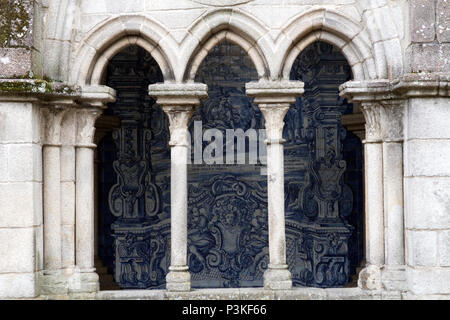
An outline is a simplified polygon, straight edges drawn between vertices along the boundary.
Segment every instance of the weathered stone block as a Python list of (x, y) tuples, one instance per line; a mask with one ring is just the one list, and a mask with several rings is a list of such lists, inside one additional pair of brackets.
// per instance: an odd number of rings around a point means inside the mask
[(440, 258), (439, 262), (440, 266), (446, 267), (450, 267), (450, 230), (446, 230), (439, 233), (439, 252)]
[(436, 13), (437, 21), (436, 30), (437, 38), (439, 42), (450, 42), (450, 1), (446, 0), (437, 0), (437, 8)]
[(411, 38), (413, 42), (432, 42), (435, 38), (435, 1), (423, 0), (410, 0), (410, 11), (411, 33)]
[(40, 199), (42, 196), (40, 183), (30, 182), (21, 182), (17, 183), (0, 183), (0, 228), (32, 227), (41, 223), (42, 219), (40, 215), (42, 204)]
[(0, 228), (0, 258), (0, 273), (11, 273), (34, 272), (35, 264), (34, 239), (34, 228), (14, 228), (12, 229)]
[(8, 146), (8, 180), (12, 182), (31, 181), (40, 181), (42, 178), (41, 170), (42, 166), (42, 158), (41, 149), (39, 145), (31, 144), (12, 144)]
[(443, 294), (450, 294), (450, 281), (447, 280), (450, 279), (450, 268), (435, 267), (433, 268), (407, 268), (408, 289), (414, 294), (418, 295)]
[(450, 72), (450, 59), (447, 58), (450, 56), (450, 44), (444, 44), (426, 43), (424, 44), (411, 44), (406, 53), (409, 63), (407, 72), (417, 73), (424, 72)]
[(5, 0), (0, 2), (0, 47), (31, 47), (33, 44), (33, 22), (34, 8), (35, 0)]
[(427, 140), (415, 140), (405, 141), (405, 176), (409, 177), (414, 176), (450, 176), (450, 166), (448, 165), (450, 162), (450, 140), (446, 139), (446, 140), (429, 139)]
[(14, 273), (12, 274), (0, 274), (0, 298), (29, 298), (36, 297), (38, 294), (36, 281), (36, 277), (34, 273)]
[(429, 138), (446, 139), (450, 139), (450, 127), (448, 124), (448, 119), (450, 119), (450, 108), (448, 108), (448, 98), (416, 98), (410, 100), (407, 114), (406, 125), (407, 128), (406, 133), (407, 134), (406, 139), (425, 139)]
[(22, 48), (0, 48), (0, 78), (8, 78), (27, 77), (31, 75), (32, 67), (32, 52), (30, 49)]
[(407, 259), (406, 264), (413, 266), (437, 266), (437, 239), (438, 234), (434, 231), (418, 231), (406, 230), (407, 252)]
[[(31, 103), (23, 102), (0, 102), (0, 141), (7, 143), (21, 142), (20, 143), (26, 142), (30, 143), (39, 141), (40, 135), (39, 108)], [(18, 125), (18, 121), (20, 121), (20, 125)]]
[(431, 178), (425, 177), (412, 177), (405, 179), (405, 219), (406, 227), (412, 229), (443, 229), (450, 228), (450, 178), (446, 177), (435, 177)]
[(8, 179), (8, 169), (7, 165), (8, 161), (8, 147), (9, 146), (0, 144), (0, 183), (2, 182), (6, 182)]

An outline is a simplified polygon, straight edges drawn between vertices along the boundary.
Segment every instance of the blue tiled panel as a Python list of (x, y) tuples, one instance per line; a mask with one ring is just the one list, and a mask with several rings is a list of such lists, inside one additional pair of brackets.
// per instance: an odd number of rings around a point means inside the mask
[[(287, 259), (296, 285), (331, 287), (345, 285), (362, 257), (362, 160), (361, 145), (358, 139), (345, 131), (340, 124), (340, 115), (351, 112), (352, 106), (338, 98), (337, 87), (350, 78), (350, 71), (343, 57), (328, 44), (314, 44), (301, 54), (293, 67), (292, 78), (304, 80), (307, 90), (288, 113), (284, 135), (287, 141), (285, 150)], [(100, 181), (100, 228), (99, 251), (103, 260), (114, 272), (116, 280), (122, 288), (163, 288), (170, 258), (170, 157), (167, 139), (169, 135), (167, 118), (146, 94), (148, 84), (163, 81), (153, 59), (141, 49), (131, 48), (115, 57), (110, 63), (107, 84), (118, 90), (118, 102), (110, 106), (108, 112), (120, 116), (123, 127), (104, 139), (99, 147), (101, 164)], [(188, 166), (188, 258), (193, 287), (232, 287), (263, 286), (263, 273), (268, 263), (267, 203), (267, 189), (266, 176), (261, 174), (262, 165), (218, 165), (194, 164)], [(236, 45), (222, 44), (213, 49), (200, 67), (196, 81), (208, 84), (209, 97), (194, 115), (189, 127), (193, 136), (193, 121), (202, 121), (203, 129), (216, 128), (225, 133), (226, 129), (264, 129), (264, 120), (260, 111), (245, 94), (244, 84), (258, 78), (249, 57)]]

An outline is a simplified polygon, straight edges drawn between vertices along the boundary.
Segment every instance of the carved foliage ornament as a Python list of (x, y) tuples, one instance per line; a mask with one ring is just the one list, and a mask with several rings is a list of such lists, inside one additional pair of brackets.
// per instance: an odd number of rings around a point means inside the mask
[(60, 144), (61, 128), (61, 123), (63, 118), (67, 111), (67, 109), (63, 107), (59, 107), (55, 106), (56, 107), (50, 107), (42, 108), (41, 115), (42, 113), (43, 138), (45, 144)]
[(365, 118), (366, 124), (366, 140), (380, 140), (382, 135), (381, 128), (381, 121), (380, 117), (381, 117), (380, 113), (381, 105), (377, 103), (364, 103), (361, 108)]

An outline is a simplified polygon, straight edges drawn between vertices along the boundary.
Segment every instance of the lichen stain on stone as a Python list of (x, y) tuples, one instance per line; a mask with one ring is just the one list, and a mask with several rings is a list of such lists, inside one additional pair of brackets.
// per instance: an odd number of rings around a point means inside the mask
[(0, 47), (11, 47), (13, 41), (18, 41), (24, 38), (30, 28), (30, 15), (27, 10), (30, 5), (28, 0), (0, 0)]

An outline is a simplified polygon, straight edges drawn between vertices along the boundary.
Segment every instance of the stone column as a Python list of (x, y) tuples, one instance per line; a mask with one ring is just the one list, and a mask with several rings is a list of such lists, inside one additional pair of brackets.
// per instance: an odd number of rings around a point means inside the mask
[(93, 141), (95, 130), (95, 120), (101, 115), (101, 109), (97, 107), (86, 107), (80, 109), (77, 113), (77, 130), (76, 161), (76, 187), (75, 191), (76, 195), (75, 206), (76, 213), (75, 226), (75, 248), (76, 272), (78, 277), (77, 282), (78, 288), (72, 288), (73, 291), (89, 292), (98, 291), (98, 276), (95, 272), (94, 263), (94, 150), (96, 146)]
[(251, 97), (255, 97), (255, 102), (261, 110), (264, 116), (266, 123), (267, 138), (266, 142), (267, 146), (267, 163), (268, 197), (269, 253), (270, 262), (268, 268), (264, 274), (264, 287), (267, 289), (288, 289), (292, 288), (292, 277), (286, 262), (285, 210), (284, 205), (284, 141), (282, 137), (284, 125), (284, 118), (289, 109), (290, 105), (296, 101), (296, 96), (300, 96), (304, 91), (302, 82), (294, 81), (287, 81), (271, 82), (261, 81), (246, 84), (246, 93)]
[(63, 117), (67, 110), (64, 104), (57, 104), (45, 106), (41, 110), (42, 120), (43, 148), (42, 152), (43, 164), (43, 204), (44, 226), (44, 268), (42, 282), (42, 292), (45, 294), (61, 294), (67, 291), (66, 286), (61, 274), (62, 262), (62, 256), (61, 207), (61, 200), (60, 196), (61, 192), (60, 166), (61, 140), (61, 122)]
[(76, 127), (76, 108), (72, 107), (65, 115), (62, 122), (61, 143), (62, 143), (61, 152), (61, 214), (62, 236), (62, 267), (67, 275), (72, 274), (75, 266), (75, 161)]
[(200, 99), (207, 98), (207, 86), (203, 84), (158, 84), (149, 86), (149, 95), (157, 97), (157, 103), (161, 106), (168, 117), (170, 125), (171, 169), (171, 258), (169, 272), (166, 278), (166, 288), (170, 291), (189, 291), (191, 287), (190, 282), (190, 275), (187, 263), (187, 160), (189, 147), (191, 142), (188, 138), (188, 124), (191, 117), (195, 110), (200, 104)]
[(75, 221), (75, 257), (76, 263), (75, 272), (70, 287), (71, 292), (80, 292), (87, 293), (99, 291), (99, 277), (95, 271), (94, 262), (94, 194), (94, 153), (96, 146), (94, 143), (95, 127), (95, 121), (101, 115), (102, 111), (105, 107), (106, 102), (114, 101), (115, 91), (107, 87), (96, 86), (83, 88), (81, 100), (82, 104), (77, 111), (77, 126), (75, 163), (76, 177), (76, 185), (75, 192), (76, 194), (75, 205), (76, 216)]
[(383, 151), (381, 125), (381, 104), (364, 102), (361, 106), (366, 122), (366, 138), (363, 142), (364, 146), (365, 172), (365, 215), (366, 219), (365, 223), (366, 229), (366, 268), (361, 271), (359, 278), (359, 286), (368, 289), (379, 289), (381, 285), (381, 278), (380, 269), (384, 262), (384, 226), (383, 185)]
[(383, 169), (384, 201), (385, 259), (385, 267), (382, 274), (382, 281), (385, 288), (389, 290), (400, 290), (404, 288), (406, 279), (405, 278), (404, 231), (404, 202), (403, 179), (403, 122), (404, 100), (390, 100), (382, 102), (381, 115), (381, 120), (383, 136)]

